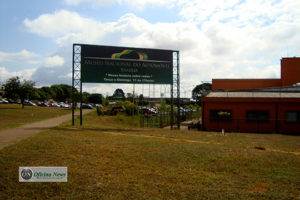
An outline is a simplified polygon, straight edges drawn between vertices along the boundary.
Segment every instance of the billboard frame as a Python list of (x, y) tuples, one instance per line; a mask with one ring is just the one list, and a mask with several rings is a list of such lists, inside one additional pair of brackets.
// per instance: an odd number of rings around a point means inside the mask
[[(81, 71), (83, 59), (82, 54), (82, 46), (86, 45), (98, 47), (115, 47), (119, 48), (119, 46), (112, 46), (96, 45), (82, 44), (74, 43), (72, 53), (73, 51), (72, 60), (72, 89), (73, 87), (72, 94), (72, 125), (75, 126), (75, 108), (77, 107), (77, 103), (75, 96), (75, 92), (76, 90), (80, 92), (79, 102), (80, 112), (80, 127), (82, 124), (82, 86)], [(172, 64), (171, 62), (172, 68), (172, 83), (170, 84), (171, 102), (171, 120), (170, 118), (171, 129), (174, 129), (174, 98), (177, 106), (177, 129), (180, 129), (180, 79), (179, 56), (179, 50), (168, 50), (172, 52)], [(149, 50), (165, 50), (163, 49), (148, 49)], [(138, 48), (124, 47), (120, 48), (127, 48), (136, 49)], [(142, 48), (146, 49), (148, 48)]]

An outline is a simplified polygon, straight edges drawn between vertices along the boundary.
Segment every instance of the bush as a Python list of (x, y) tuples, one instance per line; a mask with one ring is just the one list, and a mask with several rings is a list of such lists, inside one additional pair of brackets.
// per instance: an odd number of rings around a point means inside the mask
[[(115, 104), (107, 106), (104, 108), (98, 110), (98, 108), (97, 107), (97, 112), (98, 116), (103, 115), (116, 115), (120, 112), (125, 112), (126, 115), (129, 116), (137, 115), (139, 112), (139, 107), (131, 102), (127, 101), (117, 101)], [(123, 109), (119, 109), (119, 107), (123, 107)]]
[(171, 106), (167, 104), (165, 100), (163, 99), (158, 107), (159, 112), (161, 113), (166, 112), (170, 112), (171, 108)]
[(96, 110), (97, 112), (98, 117), (99, 116), (104, 115), (104, 113), (102, 107), (97, 106)]
[(135, 115), (139, 113), (139, 107), (132, 103), (128, 102), (128, 104), (127, 102), (125, 106), (124, 104), (126, 115), (131, 116)]

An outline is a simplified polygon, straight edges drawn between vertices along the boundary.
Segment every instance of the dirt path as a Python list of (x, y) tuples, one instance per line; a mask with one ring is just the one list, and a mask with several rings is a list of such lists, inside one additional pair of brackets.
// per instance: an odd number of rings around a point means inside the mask
[[(54, 127), (64, 122), (72, 119), (72, 113), (58, 117), (49, 119), (43, 121), (37, 122), (31, 124), (27, 124), (17, 128), (0, 131), (0, 149), (1, 149), (6, 146), (9, 145), (16, 143), (25, 138), (40, 132), (47, 129)], [(89, 113), (94, 110), (83, 110), (83, 114), (85, 114)], [(75, 113), (75, 115), (79, 115), (79, 111)]]

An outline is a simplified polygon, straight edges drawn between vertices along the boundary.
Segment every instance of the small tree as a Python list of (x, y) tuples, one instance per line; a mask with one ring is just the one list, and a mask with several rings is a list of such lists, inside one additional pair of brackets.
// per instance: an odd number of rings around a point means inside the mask
[(169, 106), (164, 99), (163, 99), (158, 107), (159, 112), (161, 113), (166, 112), (170, 112), (171, 106), (170, 108), (170, 104)]
[(19, 92), (19, 96), (21, 100), (22, 106), (23, 109), (24, 107), (24, 100), (29, 98), (32, 94), (34, 90), (34, 85), (36, 84), (32, 81), (28, 80), (23, 80), (21, 83)]
[(18, 98), (20, 99), (22, 104), (22, 108), (24, 108), (24, 100), (30, 97), (33, 91), (34, 91), (34, 87), (35, 83), (33, 81), (27, 80), (21, 80), (18, 76), (8, 79), (6, 82), (3, 86), (3, 87), (5, 94), (6, 97), (9, 98), (16, 100)]
[(115, 90), (113, 96), (114, 99), (120, 99), (125, 100), (125, 94), (123, 90), (119, 88)]
[(102, 104), (103, 97), (102, 94), (94, 93), (95, 94), (91, 94), (88, 98), (88, 102), (91, 103), (98, 104)]
[(138, 105), (141, 106), (145, 106), (149, 105), (149, 101), (144, 98), (143, 94), (140, 94), (138, 100)]
[(202, 83), (204, 84), (200, 84), (195, 87), (192, 91), (192, 98), (196, 100), (198, 103), (201, 102), (201, 98), (205, 95), (210, 91), (211, 91), (212, 87), (212, 84), (208, 83)]
[(19, 98), (18, 96), (18, 92), (21, 82), (20, 83), (20, 78), (18, 77), (15, 77), (8, 79), (3, 85), (4, 96), (10, 99), (11, 99), (15, 100)]

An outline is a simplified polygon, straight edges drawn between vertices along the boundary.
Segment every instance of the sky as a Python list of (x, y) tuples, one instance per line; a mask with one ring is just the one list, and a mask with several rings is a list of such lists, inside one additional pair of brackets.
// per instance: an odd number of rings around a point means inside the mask
[[(300, 57), (300, 1), (290, 0), (53, 0), (49, 1), (31, 0), (0, 0), (0, 83), (4, 83), (8, 78), (19, 76), (25, 79), (34, 81), (37, 87), (48, 86), (55, 84), (72, 84), (72, 43), (148, 48), (179, 50), (180, 54), (180, 88), (182, 97), (190, 97), (192, 89), (199, 84), (210, 81), (214, 78), (280, 78), (280, 58), (285, 57)], [(166, 96), (170, 96), (170, 87), (166, 85), (134, 85), (106, 84), (88, 84), (84, 83), (83, 90), (92, 93), (101, 93), (105, 95), (112, 95), (115, 89), (122, 88), (125, 93), (132, 93), (134, 88), (136, 94), (142, 93), (146, 96), (159, 97), (162, 93)]]

